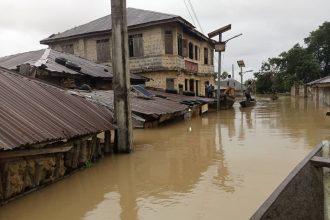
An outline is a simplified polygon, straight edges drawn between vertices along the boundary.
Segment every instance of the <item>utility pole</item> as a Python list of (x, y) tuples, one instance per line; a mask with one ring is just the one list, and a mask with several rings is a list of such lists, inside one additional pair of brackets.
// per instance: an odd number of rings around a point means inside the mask
[(221, 110), (220, 109), (220, 89), (221, 71), (221, 52), (224, 51), (225, 51), (225, 43), (227, 42), (222, 42), (222, 33), (223, 33), (231, 29), (231, 24), (228, 25), (223, 27), (212, 32), (208, 34), (209, 38), (212, 38), (218, 35), (219, 37), (219, 42), (216, 43), (215, 47), (215, 51), (218, 52), (218, 64), (217, 83), (217, 93), (216, 97), (217, 101), (217, 111)]
[(234, 64), (232, 64), (232, 79), (234, 79)]
[[(221, 50), (219, 50), (218, 55), (218, 67), (217, 84), (217, 96), (216, 94), (217, 101), (217, 111), (221, 110), (220, 109), (220, 90), (221, 84), (220, 86), (221, 74)], [(219, 42), (222, 42), (222, 33), (219, 33)]]
[(244, 68), (240, 67), (240, 71), (241, 83), (241, 91), (244, 97), (243, 86), (243, 71), (242, 73), (243, 69)]
[(126, 4), (126, 0), (111, 0), (111, 8), (112, 30), (112, 60), (113, 78), (114, 100), (114, 121), (117, 127), (115, 152), (120, 153), (130, 153), (133, 147), (132, 138), (132, 124), (131, 109), (130, 86), (129, 58), (128, 53), (128, 42), (127, 25)]
[(243, 67), (245, 67), (245, 64), (243, 60), (238, 60), (237, 63), (240, 68), (240, 74), (239, 72), (241, 79), (241, 91), (243, 96), (244, 96), (243, 89)]
[(226, 44), (229, 40), (233, 39), (242, 35), (242, 34), (235, 35), (235, 36), (225, 41), (222, 41), (222, 33), (231, 30), (231, 24), (228, 25), (223, 27), (212, 32), (208, 34), (209, 38), (212, 38), (218, 35), (219, 37), (219, 42), (216, 42), (215, 47), (215, 51), (218, 52), (218, 65), (217, 84), (217, 97), (216, 95), (217, 101), (217, 111), (221, 110), (220, 109), (220, 90), (221, 72), (221, 52), (224, 52), (225, 50)]

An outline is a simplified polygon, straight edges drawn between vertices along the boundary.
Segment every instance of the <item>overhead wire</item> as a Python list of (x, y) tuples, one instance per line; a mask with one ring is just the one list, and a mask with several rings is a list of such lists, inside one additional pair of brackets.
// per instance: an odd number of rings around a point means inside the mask
[(191, 19), (192, 19), (192, 22), (195, 27), (196, 25), (194, 19), (191, 13), (187, 4), (186, 0), (184, 0), (184, 3), (189, 14)]
[(192, 10), (194, 16), (200, 29), (203, 34), (205, 34), (202, 27), (200, 23), (196, 12), (193, 5), (192, 4), (190, 0), (187, 0)]
[[(196, 25), (194, 20), (196, 20), (197, 24), (198, 24), (199, 28), (204, 35), (205, 35), (204, 31), (201, 24), (200, 24), (197, 14), (191, 1), (189, 0), (184, 0), (185, 5), (190, 16), (195, 27)], [(214, 53), (213, 57), (213, 61), (217, 61), (215, 62), (218, 63), (218, 60)], [(192, 13), (191, 13), (187, 4), (188, 1), (190, 8), (192, 12)], [(224, 53), (222, 53), (223, 58), (224, 56)], [(222, 59), (221, 63), (223, 63), (223, 59)], [(192, 15), (193, 14), (193, 17)]]

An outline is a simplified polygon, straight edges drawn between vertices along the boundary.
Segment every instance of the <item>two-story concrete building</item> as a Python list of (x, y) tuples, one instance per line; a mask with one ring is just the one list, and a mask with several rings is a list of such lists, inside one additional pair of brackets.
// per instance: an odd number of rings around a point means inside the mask
[[(214, 45), (214, 41), (197, 31), (194, 26), (180, 16), (132, 8), (128, 8), (127, 13), (128, 36), (130, 63), (130, 67), (131, 73), (139, 74), (150, 79), (146, 84), (147, 86), (166, 90), (177, 90), (179, 93), (185, 91), (193, 92), (197, 95), (205, 95), (205, 84), (211, 83), (214, 84), (214, 67), (213, 63)], [(51, 36), (41, 41), (41, 44), (45, 44), (55, 50), (74, 54), (95, 62), (105, 64), (111, 66), (111, 16), (109, 15), (88, 23)]]

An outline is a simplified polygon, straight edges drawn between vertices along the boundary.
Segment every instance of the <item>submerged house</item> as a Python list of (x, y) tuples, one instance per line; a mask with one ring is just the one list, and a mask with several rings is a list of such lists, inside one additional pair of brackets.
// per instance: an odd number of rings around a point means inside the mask
[[(66, 88), (79, 88), (84, 85), (93, 89), (111, 89), (113, 76), (111, 67), (104, 65), (95, 63), (86, 59), (77, 56), (72, 54), (61, 52), (51, 49), (43, 49), (40, 50), (17, 54), (0, 58), (0, 66), (17, 72), (25, 76), (41, 79), (46, 82), (54, 84)], [(140, 84), (145, 84), (146, 78), (133, 74), (131, 74), (131, 85)]]
[(324, 103), (328, 105), (330, 105), (330, 76), (328, 76), (311, 82), (306, 85), (306, 89), (308, 97), (312, 97), (313, 99)]
[[(145, 89), (142, 85), (136, 85), (131, 87), (131, 93), (130, 91), (131, 101), (132, 119), (134, 128), (149, 128), (156, 127), (165, 123), (176, 120), (181, 120), (186, 117), (190, 117), (202, 114), (208, 111), (208, 105), (213, 103), (214, 99), (176, 94), (161, 92), (163, 91), (149, 90)], [(114, 94), (112, 90), (104, 91), (106, 90), (94, 90), (90, 92), (79, 90), (70, 90), (69, 92), (73, 95), (79, 96), (104, 106), (113, 111), (114, 101)]]
[[(153, 97), (140, 97), (133, 91), (130, 93), (131, 97), (131, 104), (133, 124), (134, 128), (147, 128), (156, 127), (161, 124), (165, 122), (171, 121), (183, 118), (188, 109), (186, 105), (175, 102), (161, 98), (152, 96)], [(109, 110), (113, 111), (114, 99), (114, 94), (112, 90), (95, 90), (91, 92), (87, 92), (79, 90), (71, 90), (71, 94), (79, 96), (91, 101), (107, 107)]]
[[(179, 92), (188, 91), (195, 93), (195, 95), (205, 95), (205, 85), (209, 83), (214, 84), (214, 66), (213, 62), (214, 46), (215, 42), (196, 30), (194, 26), (180, 16), (138, 9), (132, 8), (127, 8), (128, 41), (129, 45), (130, 67), (131, 72), (151, 79), (146, 84), (146, 86)], [(76, 55), (98, 63), (106, 64), (111, 66), (111, 52), (112, 48), (111, 43), (111, 16), (109, 15), (71, 29), (58, 34), (54, 34), (45, 39), (41, 40), (41, 44), (48, 45), (51, 49)]]
[[(220, 83), (220, 89), (221, 93), (223, 92), (229, 87), (233, 88), (235, 90), (235, 94), (238, 95), (242, 95), (243, 91), (246, 88), (245, 85), (243, 85), (238, 81), (232, 78), (227, 78), (229, 79), (221, 80)], [(216, 82), (215, 89), (217, 89), (217, 84)]]
[(59, 179), (76, 169), (96, 160), (112, 150), (111, 137), (111, 130), (113, 130), (111, 111), (81, 98), (70, 95), (57, 88), (20, 75), (0, 67), (0, 184), (0, 206), (8, 201)]

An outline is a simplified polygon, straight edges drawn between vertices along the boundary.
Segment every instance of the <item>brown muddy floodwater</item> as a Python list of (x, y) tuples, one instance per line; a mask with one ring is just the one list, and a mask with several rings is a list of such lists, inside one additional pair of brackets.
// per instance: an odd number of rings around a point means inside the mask
[(135, 130), (135, 152), (129, 155), (117, 155), (106, 158), (92, 167), (32, 194), (26, 196), (0, 208), (0, 220), (114, 220), (118, 219), (129, 220), (166, 220), (170, 219), (191, 220), (203, 219), (208, 220), (220, 219), (231, 220), (248, 219), (294, 167), (312, 148), (323, 140), (330, 139), (330, 118), (324, 117), (328, 108), (313, 102), (289, 97), (281, 97), (276, 101), (271, 101), (266, 98), (259, 97), (257, 107), (241, 109), (237, 102), (232, 110), (209, 113), (205, 116), (170, 124), (157, 129)]

